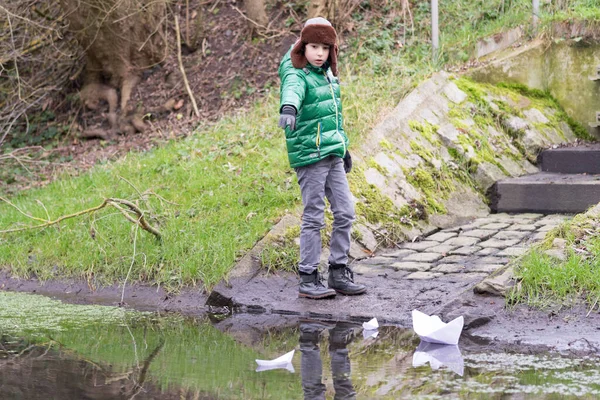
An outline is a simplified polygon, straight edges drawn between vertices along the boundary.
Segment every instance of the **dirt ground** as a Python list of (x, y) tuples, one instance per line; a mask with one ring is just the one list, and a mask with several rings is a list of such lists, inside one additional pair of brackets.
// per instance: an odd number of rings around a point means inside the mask
[[(28, 172), (6, 176), (0, 172), (0, 191), (10, 194), (33, 187), (43, 186), (54, 179), (57, 173), (66, 170), (74, 174), (81, 173), (98, 163), (116, 159), (131, 151), (145, 151), (164, 142), (190, 135), (198, 125), (213, 122), (227, 113), (243, 109), (270, 90), (278, 85), (277, 67), (282, 56), (296, 39), (301, 27), (301, 21), (295, 21), (282, 4), (269, 10), (270, 24), (266, 33), (252, 37), (247, 22), (238, 10), (241, 6), (233, 0), (213, 2), (190, 1), (190, 12), (194, 19), (202, 18), (202, 33), (199, 45), (194, 50), (183, 45), (182, 52), (183, 65), (200, 112), (200, 119), (194, 116), (193, 109), (180, 72), (174, 47), (165, 61), (143, 72), (141, 81), (134, 89), (130, 103), (145, 112), (161, 109), (169, 100), (179, 108), (170, 112), (160, 111), (150, 113), (145, 120), (147, 127), (146, 132), (116, 136), (113, 140), (81, 139), (77, 133), (90, 129), (107, 129), (109, 125), (105, 114), (108, 110), (107, 103), (99, 112), (82, 109), (76, 95), (81, 88), (82, 79), (73, 82), (72, 86), (52, 100), (48, 107), (56, 116), (51, 125), (68, 127), (68, 133), (53, 143), (41, 143), (45, 147), (31, 146), (16, 151), (15, 155), (26, 161)], [(18, 166), (14, 158), (0, 158), (0, 166), (7, 171), (14, 165)], [(182, 22), (182, 31), (185, 36), (186, 25)], [(182, 10), (181, 19), (185, 22), (185, 14)], [(273, 110), (275, 119), (278, 110)]]

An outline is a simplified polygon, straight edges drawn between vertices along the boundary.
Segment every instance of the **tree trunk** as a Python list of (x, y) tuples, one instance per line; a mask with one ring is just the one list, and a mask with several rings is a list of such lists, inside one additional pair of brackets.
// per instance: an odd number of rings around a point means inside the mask
[(308, 6), (307, 19), (318, 17), (330, 18), (329, 12), (330, 10), (330, 4), (334, 1), (328, 0), (311, 0)]
[(343, 31), (343, 25), (350, 17), (352, 13), (360, 4), (361, 0), (310, 0), (308, 7), (307, 17), (309, 18), (322, 17), (328, 19), (338, 31)]
[(249, 19), (248, 23), (250, 29), (253, 33), (263, 31), (266, 29), (268, 22), (268, 18), (265, 7), (264, 0), (244, 0), (244, 5), (247, 17)]
[(74, 0), (60, 0), (61, 5), (69, 21), (70, 28), (77, 36), (78, 41), (85, 50), (86, 59), (85, 74), (85, 84), (103, 83), (121, 90), (121, 113), (127, 112), (127, 105), (131, 92), (138, 81), (142, 70), (150, 67), (160, 61), (166, 53), (167, 45), (164, 27), (166, 20), (166, 0), (153, 1), (149, 0), (89, 0), (85, 2)]

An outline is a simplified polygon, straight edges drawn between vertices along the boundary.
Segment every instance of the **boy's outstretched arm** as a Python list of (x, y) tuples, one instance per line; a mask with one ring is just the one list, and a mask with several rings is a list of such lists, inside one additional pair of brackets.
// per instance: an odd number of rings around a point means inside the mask
[(300, 111), (305, 95), (306, 90), (305, 73), (303, 70), (294, 68), (288, 55), (282, 61), (279, 68), (279, 76), (281, 80), (280, 97), (280, 112), (282, 112), (284, 106), (293, 106), (296, 112)]

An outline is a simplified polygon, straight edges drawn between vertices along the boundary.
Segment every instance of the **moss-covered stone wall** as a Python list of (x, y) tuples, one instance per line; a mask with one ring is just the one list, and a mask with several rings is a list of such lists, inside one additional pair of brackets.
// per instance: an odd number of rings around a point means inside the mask
[(517, 49), (500, 56), (488, 64), (469, 73), (472, 78), (477, 81), (495, 84), (503, 82), (508, 82), (522, 84), (538, 90), (549, 91), (571, 117), (585, 127), (591, 135), (600, 138), (600, 129), (590, 127), (589, 123), (594, 122), (596, 118), (596, 112), (600, 112), (600, 80), (591, 80), (590, 77), (598, 76), (597, 69), (600, 65), (600, 43), (584, 36), (579, 36), (572, 38), (556, 38), (550, 41), (536, 41), (523, 48)]
[(498, 179), (538, 172), (535, 163), (539, 151), (555, 144), (575, 141), (576, 137), (565, 113), (550, 95), (521, 86), (481, 84), (466, 78), (455, 78), (442, 71), (417, 87), (374, 129), (354, 156), (358, 167), (349, 176), (352, 191), (357, 201), (358, 226), (366, 226), (380, 242), (409, 240), (430, 230), (449, 226), (489, 212), (485, 193)]

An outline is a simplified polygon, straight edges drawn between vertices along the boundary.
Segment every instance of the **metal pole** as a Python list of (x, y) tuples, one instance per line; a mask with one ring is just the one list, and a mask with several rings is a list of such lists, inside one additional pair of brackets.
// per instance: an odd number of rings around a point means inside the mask
[(439, 35), (438, 12), (438, 0), (431, 0), (432, 24), (432, 40), (433, 58), (435, 62), (437, 61), (439, 44)]
[(532, 5), (533, 11), (533, 27), (536, 28), (537, 28), (539, 20), (539, 4), (540, 4), (539, 0), (533, 0), (533, 7)]

